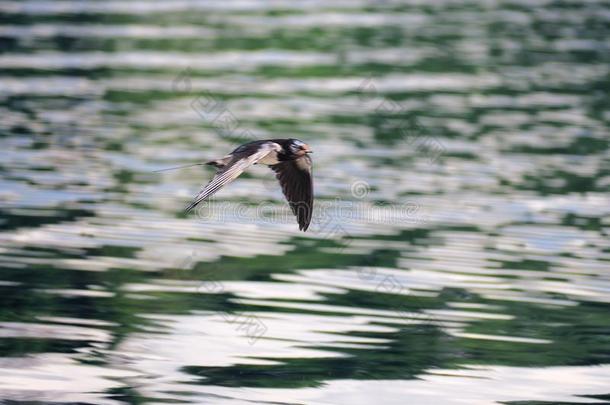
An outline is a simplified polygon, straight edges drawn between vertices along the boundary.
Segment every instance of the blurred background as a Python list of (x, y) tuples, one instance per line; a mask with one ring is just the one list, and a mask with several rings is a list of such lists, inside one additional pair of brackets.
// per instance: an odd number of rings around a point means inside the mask
[[(539, 0), (439, 1), (298, 0), (294, 1), (44, 1), (0, 1), (0, 404), (129, 404), (162, 403), (257, 404), (541, 404), (608, 403), (610, 399), (610, 151), (609, 51), (610, 5), (604, 1)], [(270, 169), (257, 166), (221, 192), (198, 212), (187, 216), (181, 211), (214, 172), (201, 167), (159, 172), (155, 170), (219, 158), (246, 140), (297, 137), (313, 147), (316, 205), (315, 219), (308, 233), (299, 232)]]

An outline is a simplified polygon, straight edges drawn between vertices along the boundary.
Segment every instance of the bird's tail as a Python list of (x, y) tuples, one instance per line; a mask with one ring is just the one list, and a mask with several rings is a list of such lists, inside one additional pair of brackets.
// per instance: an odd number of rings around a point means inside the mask
[[(225, 167), (227, 164), (229, 159), (227, 157), (219, 159), (218, 159), (206, 162), (205, 165), (209, 165), (213, 166), (217, 168), (217, 174), (221, 172)], [(194, 201), (185, 208), (185, 212), (187, 213), (190, 211), (206, 198), (196, 197)]]
[(222, 163), (219, 162), (219, 160), (212, 160), (214, 161), (209, 161), (204, 164), (209, 165), (210, 165), (214, 166), (218, 168), (221, 168), (223, 166)]
[(219, 169), (220, 169), (224, 168), (227, 164), (229, 159), (226, 157), (224, 158), (218, 159), (206, 162), (206, 163), (204, 164), (213, 166)]

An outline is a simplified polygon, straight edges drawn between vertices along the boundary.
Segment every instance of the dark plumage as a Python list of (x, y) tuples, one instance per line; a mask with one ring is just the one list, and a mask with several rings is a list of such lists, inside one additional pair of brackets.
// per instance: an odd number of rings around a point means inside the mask
[(297, 139), (273, 139), (249, 142), (240, 146), (224, 157), (206, 163), (214, 166), (218, 169), (214, 177), (199, 193), (194, 200), (186, 209), (187, 212), (214, 194), (224, 186), (237, 178), (245, 169), (254, 164), (266, 164), (274, 171), (292, 211), (297, 218), (300, 230), (306, 231), (310, 225), (313, 209), (313, 195), (312, 162), (308, 154), (312, 152), (308, 145)]

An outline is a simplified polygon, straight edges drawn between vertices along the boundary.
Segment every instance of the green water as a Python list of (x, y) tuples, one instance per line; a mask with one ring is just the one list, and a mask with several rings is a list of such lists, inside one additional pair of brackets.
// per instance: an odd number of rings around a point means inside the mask
[[(25, 1), (0, 1), (0, 404), (120, 404), (190, 403), (229, 404), (553, 404), (610, 402), (610, 125), (609, 4), (601, 1), (410, 1), (175, 1)], [(207, 167), (155, 172), (160, 169), (219, 158), (246, 140), (297, 137), (313, 147), (316, 209), (310, 231), (300, 233), (270, 170), (257, 166), (217, 194), (213, 201), (189, 216), (181, 211), (213, 173)]]

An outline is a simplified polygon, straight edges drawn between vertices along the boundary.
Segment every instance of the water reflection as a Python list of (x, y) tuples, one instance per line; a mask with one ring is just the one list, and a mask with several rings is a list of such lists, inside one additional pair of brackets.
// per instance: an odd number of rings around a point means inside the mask
[[(607, 29), (610, 10), (605, 3), (501, 2), (497, 4), (339, 1), (253, 2), (28, 2), (0, 2), (0, 298), (0, 401), (104, 404), (158, 402), (217, 403), (405, 403), (487, 404), (492, 403), (601, 403), (608, 400), (610, 304), (608, 101)], [(221, 193), (202, 219), (179, 211), (211, 173), (201, 168), (155, 173), (160, 168), (207, 160), (231, 150), (241, 138), (199, 115), (192, 102), (203, 93), (223, 104), (245, 130), (258, 138), (296, 136), (315, 146), (317, 215), (308, 234), (298, 232), (271, 172), (258, 167)]]

